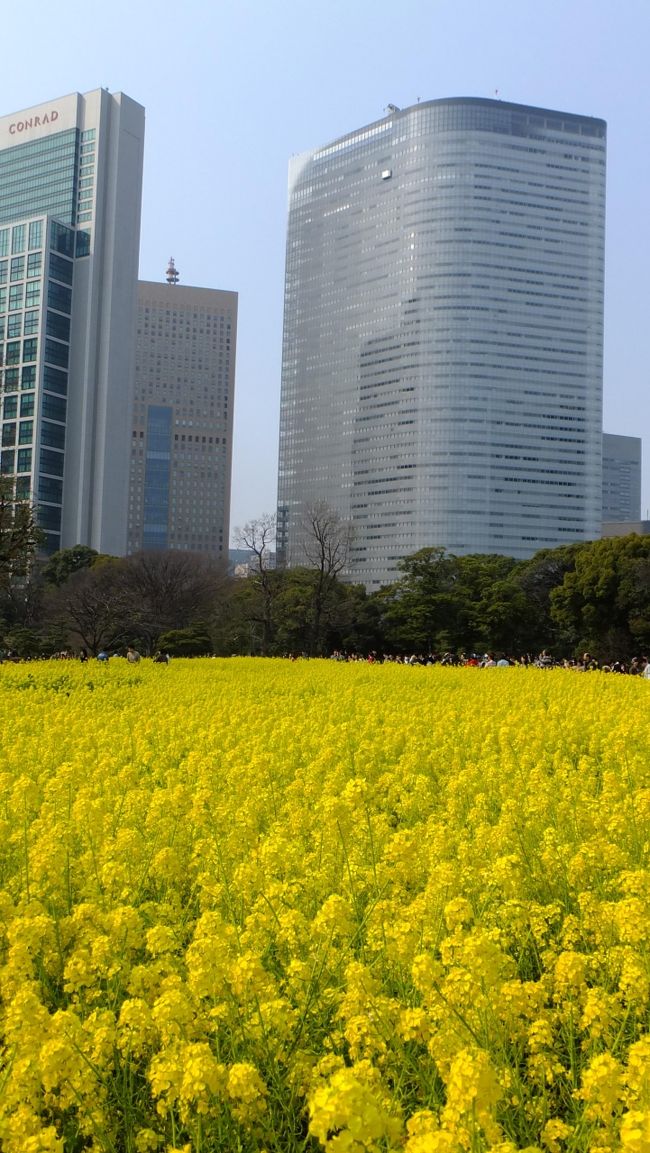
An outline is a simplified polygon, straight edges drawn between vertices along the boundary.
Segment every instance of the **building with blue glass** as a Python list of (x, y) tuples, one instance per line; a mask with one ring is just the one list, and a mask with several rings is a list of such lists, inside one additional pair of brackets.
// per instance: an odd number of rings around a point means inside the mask
[(128, 97), (99, 90), (84, 95), (74, 94), (0, 119), (0, 357), (2, 392), (0, 470), (13, 479), (17, 495), (34, 500), (47, 552), (81, 543), (118, 556), (126, 551), (130, 415), (132, 402), (144, 125), (144, 109)]
[(177, 272), (170, 262), (169, 283), (139, 282), (138, 291), (135, 390), (131, 436), (128, 531), (128, 553), (169, 548), (203, 553), (227, 561), (228, 553), (238, 293), (177, 284)]
[(290, 165), (278, 489), (278, 558), (285, 564), (304, 564), (304, 506), (325, 501), (354, 527), (346, 577), (374, 589), (396, 577), (399, 560), (425, 546), (442, 546), (455, 554), (498, 553), (524, 558), (543, 548), (601, 535), (602, 379), (606, 124), (600, 119), (486, 99), (456, 98), (424, 102), (402, 110), (392, 107), (384, 118), (292, 159)]

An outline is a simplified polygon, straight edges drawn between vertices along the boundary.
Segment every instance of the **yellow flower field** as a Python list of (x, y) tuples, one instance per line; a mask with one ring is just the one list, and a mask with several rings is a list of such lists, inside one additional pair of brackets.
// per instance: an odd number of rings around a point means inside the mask
[(478, 1153), (650, 1150), (650, 684), (638, 678), (521, 669), (475, 670), (231, 659), (152, 665), (54, 663), (0, 666), (0, 1008), (1, 1016), (0, 1145), (4, 1153), (198, 1151)]

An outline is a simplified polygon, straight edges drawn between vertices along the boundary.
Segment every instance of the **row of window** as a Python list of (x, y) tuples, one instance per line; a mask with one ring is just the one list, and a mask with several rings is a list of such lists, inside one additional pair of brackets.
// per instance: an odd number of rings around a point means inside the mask
[(36, 280), (10, 286), (8, 296), (6, 288), (0, 288), (0, 313), (7, 312), (7, 307), (10, 312), (35, 307), (40, 304), (41, 288), (41, 280)]
[[(30, 473), (32, 469), (33, 449), (31, 448), (3, 449), (0, 453), (0, 474), (7, 475), (26, 473)], [(64, 456), (62, 452), (53, 451), (49, 448), (42, 447), (40, 451), (40, 474), (49, 474), (54, 477), (63, 478)]]
[(20, 253), (25, 251), (26, 243), (29, 250), (42, 247), (43, 220), (37, 220), (29, 223), (28, 230), (25, 224), (16, 225), (11, 228), (0, 229), (0, 256), (7, 256), (11, 253)]

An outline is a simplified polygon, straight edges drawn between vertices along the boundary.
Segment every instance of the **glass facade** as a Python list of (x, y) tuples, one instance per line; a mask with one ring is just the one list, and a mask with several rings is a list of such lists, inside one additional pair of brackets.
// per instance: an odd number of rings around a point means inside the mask
[(278, 507), (280, 559), (301, 564), (300, 524), (305, 503), (325, 501), (354, 523), (355, 533), (347, 576), (375, 589), (395, 577), (398, 560), (422, 547), (440, 544), (456, 554), (479, 552), (528, 557), (538, 549), (600, 535), (605, 174), (605, 123), (599, 120), (486, 100), (461, 99), (420, 104), (291, 161), (286, 268)]
[(144, 487), (144, 510), (143, 549), (166, 549), (168, 545), (168, 530), (171, 454), (172, 418), (172, 408), (152, 404), (148, 409), (147, 418)]
[(28, 141), (0, 151), (0, 221), (4, 222), (45, 213), (55, 216), (68, 226), (75, 223), (79, 163), (79, 133), (75, 128), (30, 142)]
[(23, 244), (26, 254), (12, 258), (10, 265), (10, 280), (14, 281), (8, 295), (0, 296), (0, 338), (0, 364), (4, 365), (2, 380), (3, 401), (0, 435), (3, 448), (2, 471), (15, 474), (16, 493), (22, 498), (29, 497), (35, 501), (38, 522), (44, 534), (44, 552), (54, 552), (60, 547), (66, 416), (67, 365), (69, 356), (72, 297), (73, 260), (60, 253), (70, 250), (75, 234), (61, 223), (43, 218), (17, 223), (6, 229), (7, 245), (16, 250)]

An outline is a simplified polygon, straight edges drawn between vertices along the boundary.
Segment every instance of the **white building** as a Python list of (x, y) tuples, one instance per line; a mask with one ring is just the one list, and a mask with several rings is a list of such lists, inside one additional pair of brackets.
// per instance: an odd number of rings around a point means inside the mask
[(84, 95), (73, 94), (0, 119), (0, 362), (3, 366), (2, 473), (16, 477), (17, 494), (34, 498), (48, 551), (81, 543), (115, 555), (126, 551), (126, 526), (144, 129), (144, 109), (125, 95), (99, 90)]
[(523, 558), (542, 548), (601, 535), (602, 359), (606, 126), (602, 120), (491, 100), (463, 98), (427, 102), (402, 110), (391, 107), (386, 118), (293, 159), (290, 166), (278, 495), (279, 555), (286, 564), (303, 562), (300, 524), (305, 504), (324, 500), (352, 523), (356, 532), (346, 576), (374, 588), (394, 578), (399, 559), (425, 546), (443, 546), (454, 553), (501, 553)]
[(128, 534), (128, 552), (164, 548), (203, 552), (227, 563), (228, 553), (238, 293), (179, 285), (172, 260), (168, 271), (169, 283), (139, 282), (135, 398), (132, 418)]

